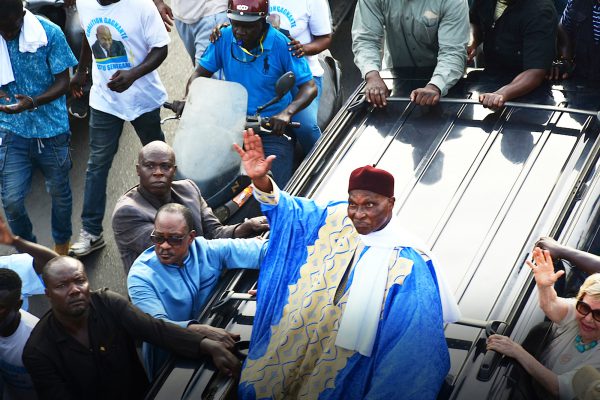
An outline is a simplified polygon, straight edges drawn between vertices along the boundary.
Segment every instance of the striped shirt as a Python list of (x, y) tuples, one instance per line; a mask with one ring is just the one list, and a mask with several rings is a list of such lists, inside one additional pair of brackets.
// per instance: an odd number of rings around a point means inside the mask
[[(561, 23), (566, 30), (570, 35), (574, 34), (576, 27), (576, 22), (574, 18), (574, 8), (573, 4), (575, 0), (568, 0), (567, 4), (565, 8), (562, 16)], [(600, 0), (596, 0), (593, 5), (592, 14), (593, 38), (596, 43), (600, 43)]]

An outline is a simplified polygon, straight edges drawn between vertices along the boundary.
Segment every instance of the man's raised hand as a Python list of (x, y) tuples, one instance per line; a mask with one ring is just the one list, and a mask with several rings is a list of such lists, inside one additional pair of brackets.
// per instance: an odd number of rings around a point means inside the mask
[(254, 133), (253, 129), (248, 129), (243, 132), (243, 148), (237, 144), (233, 144), (234, 148), (241, 157), (243, 166), (247, 174), (253, 181), (259, 179), (266, 177), (267, 173), (271, 170), (272, 163), (276, 158), (273, 154), (265, 158), (265, 156), (260, 136)]

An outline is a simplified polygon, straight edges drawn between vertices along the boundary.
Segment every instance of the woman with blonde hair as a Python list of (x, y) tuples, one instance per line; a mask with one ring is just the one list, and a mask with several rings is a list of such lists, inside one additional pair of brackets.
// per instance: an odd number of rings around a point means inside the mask
[(600, 369), (600, 346), (596, 346), (600, 340), (600, 272), (589, 276), (582, 285), (576, 298), (569, 299), (558, 297), (554, 287), (555, 282), (563, 275), (564, 271), (555, 272), (550, 252), (537, 247), (532, 251), (535, 263), (527, 262), (534, 274), (538, 290), (540, 307), (548, 318), (554, 323), (549, 344), (544, 350), (539, 361), (518, 344), (506, 336), (492, 335), (488, 338), (487, 348), (516, 359), (530, 375), (554, 398), (569, 399), (575, 398), (571, 383), (574, 375), (582, 366), (589, 365)]

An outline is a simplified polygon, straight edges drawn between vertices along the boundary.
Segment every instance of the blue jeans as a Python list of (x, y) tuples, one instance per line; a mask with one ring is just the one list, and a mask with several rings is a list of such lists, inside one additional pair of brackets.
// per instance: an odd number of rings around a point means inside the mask
[(291, 177), (293, 171), (294, 161), (294, 140), (288, 140), (284, 137), (266, 134), (261, 136), (264, 152), (266, 156), (275, 155), (276, 157), (271, 169), (274, 180), (279, 187), (283, 189)]
[(71, 217), (72, 207), (72, 197), (70, 185), (69, 174), (72, 164), (70, 154), (70, 132), (44, 139), (26, 138), (15, 134), (0, 130), (1, 143), (0, 148), (1, 198), (8, 223), (14, 234), (32, 242), (36, 241), (31, 222), (25, 208), (25, 199), (30, 190), (32, 175), (34, 168), (39, 168), (44, 176), (46, 189), (52, 200), (51, 223), (53, 241), (58, 244), (64, 244), (70, 240), (72, 233)]
[(209, 39), (213, 28), (217, 25), (225, 22), (229, 22), (225, 11), (200, 18), (197, 22), (190, 24), (185, 23), (175, 19), (175, 25), (186, 50), (190, 56), (195, 66), (210, 43)]
[[(105, 213), (107, 180), (109, 171), (118, 148), (119, 142), (123, 127), (124, 121), (117, 117), (90, 107), (89, 132), (89, 141), (90, 151), (86, 173), (82, 219), (83, 229), (95, 236), (102, 234), (102, 221)], [(160, 109), (158, 108), (140, 116), (131, 122), (142, 144), (145, 145), (156, 140), (165, 140), (160, 124)]]
[[(296, 137), (299, 142), (305, 156), (309, 153), (321, 135), (321, 131), (317, 123), (318, 110), (322, 87), (322, 77), (313, 77), (318, 90), (317, 96), (307, 107), (296, 114), (292, 119), (292, 121), (301, 123), (301, 127), (293, 130)], [(292, 95), (295, 97), (299, 89), (295, 88), (292, 91)]]

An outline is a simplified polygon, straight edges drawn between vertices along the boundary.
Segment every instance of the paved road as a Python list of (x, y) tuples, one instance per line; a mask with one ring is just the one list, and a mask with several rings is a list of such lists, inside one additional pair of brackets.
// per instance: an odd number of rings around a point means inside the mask
[[(126, 295), (125, 276), (110, 224), (112, 211), (117, 200), (121, 194), (137, 183), (135, 167), (138, 152), (141, 146), (139, 140), (130, 124), (125, 124), (118, 153), (115, 158), (109, 177), (108, 186), (107, 209), (104, 219), (104, 233), (107, 244), (105, 248), (82, 259), (86, 267), (92, 288), (106, 287)], [(71, 120), (73, 168), (71, 172), (71, 184), (73, 192), (73, 241), (77, 238), (81, 226), (80, 215), (82, 207), (85, 172), (88, 155), (88, 120)], [(169, 56), (159, 69), (159, 73), (171, 99), (178, 99), (183, 95), (184, 85), (192, 70), (192, 64), (176, 32), (174, 30), (171, 34), (172, 41), (169, 47)], [(52, 247), (52, 239), (50, 235), (50, 197), (45, 191), (43, 180), (40, 174), (36, 174), (27, 201), (27, 207), (34, 226), (34, 230), (39, 242)], [(344, 92), (347, 97), (353, 91), (360, 79), (358, 72), (352, 61), (349, 36), (351, 15), (340, 27), (334, 36), (333, 55), (342, 63)], [(31, 301), (30, 311), (39, 316), (49, 307), (44, 296), (38, 296)], [(172, 143), (177, 122), (168, 122), (163, 126), (168, 142)], [(0, 254), (8, 254), (12, 249), (1, 247)], [(168, 116), (171, 112), (163, 110), (163, 117)]]

